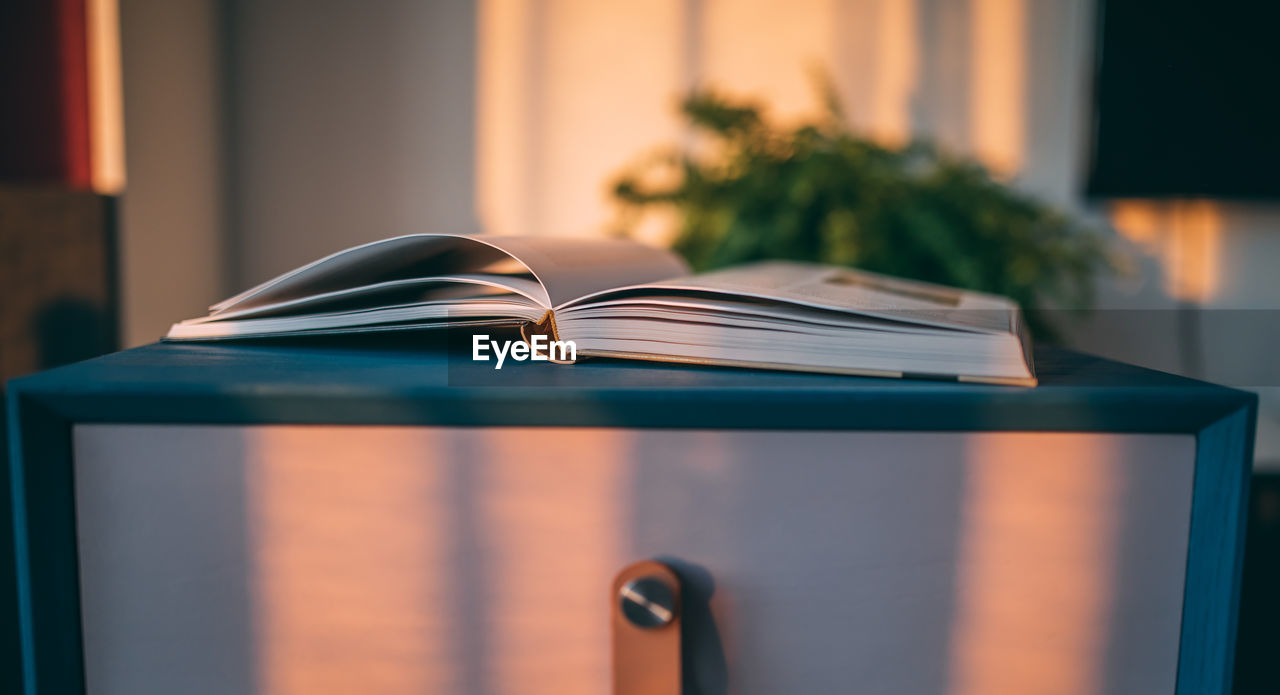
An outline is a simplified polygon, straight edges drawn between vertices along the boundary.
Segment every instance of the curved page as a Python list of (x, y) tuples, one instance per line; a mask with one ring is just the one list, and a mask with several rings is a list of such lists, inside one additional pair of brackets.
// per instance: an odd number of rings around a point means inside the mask
[(617, 240), (418, 234), (380, 240), (335, 253), (280, 276), (211, 307), (211, 314), (252, 309), (383, 282), (448, 275), (473, 274), (532, 276), (541, 290), (534, 299), (547, 309), (580, 296), (621, 285), (656, 281), (684, 274), (688, 269), (671, 253), (632, 242)]
[(280, 315), (314, 314), (320, 311), (330, 311), (332, 307), (350, 306), (368, 308), (418, 302), (444, 303), (482, 297), (518, 295), (542, 307), (545, 293), (538, 282), (527, 277), (487, 274), (466, 275), (443, 275), (427, 278), (411, 278), (387, 281), (315, 294), (273, 303), (264, 304), (257, 302), (245, 309), (237, 305), (211, 315), (183, 321), (183, 325)]

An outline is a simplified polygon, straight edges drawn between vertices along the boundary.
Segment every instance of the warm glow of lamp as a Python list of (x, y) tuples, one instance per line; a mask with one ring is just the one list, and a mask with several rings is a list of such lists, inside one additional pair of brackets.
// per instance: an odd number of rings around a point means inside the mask
[(1155, 203), (1143, 200), (1118, 200), (1111, 203), (1108, 211), (1112, 226), (1126, 238), (1136, 243), (1144, 245), (1157, 243), (1162, 224), (1161, 211)]
[(479, 30), (477, 38), (476, 191), (478, 212), (483, 229), (492, 233), (511, 234), (526, 232), (532, 212), (532, 184), (528, 183), (536, 174), (533, 169), (531, 139), (537, 136), (534, 122), (529, 122), (528, 127), (518, 127), (527, 119), (534, 118), (529, 113), (532, 96), (535, 59), (532, 32), (531, 5), (517, 0), (486, 0), (477, 6)]
[(880, 3), (876, 39), (876, 63), (873, 77), (874, 83), (869, 109), (871, 116), (868, 128), (872, 136), (885, 145), (900, 146), (909, 140), (912, 134), (911, 99), (917, 83), (918, 57), (915, 36), (918, 19), (915, 0), (898, 0)]
[[(610, 642), (609, 624), (600, 614), (606, 598), (602, 582), (632, 559), (625, 552), (633, 513), (626, 500), (633, 486), (629, 463), (634, 445), (629, 434), (603, 429), (576, 430), (570, 439), (555, 428), (534, 428), (493, 434), (477, 440), (476, 459), (469, 462), (477, 474), (476, 529), (490, 553), (485, 570), (491, 578), (506, 578), (490, 588), (489, 612), (502, 617), (502, 628), (495, 627), (486, 636), (490, 662), (486, 669), (491, 693), (531, 695), (595, 695), (606, 691), (611, 675), (602, 647)], [(561, 452), (568, 442), (592, 456), (563, 456)], [(556, 547), (573, 548), (573, 552), (549, 554)]]
[(449, 502), (455, 494), (445, 453), (415, 446), (411, 429), (380, 428), (349, 435), (337, 428), (278, 427), (257, 429), (247, 440), (246, 461), (251, 562), (255, 572), (251, 582), (258, 648), (256, 668), (261, 692), (282, 695), (327, 692), (427, 693), (456, 691), (461, 675), (446, 665), (459, 663), (463, 646), (456, 644), (455, 604), (460, 591), (439, 568), (456, 561)]
[(1157, 256), (1165, 276), (1165, 291), (1175, 299), (1192, 302), (1207, 302), (1217, 295), (1221, 284), (1223, 232), (1224, 223), (1221, 205), (1214, 201), (1199, 199), (1169, 201), (1123, 200), (1113, 202), (1108, 210), (1111, 223), (1120, 234)]
[(1223, 221), (1220, 205), (1207, 199), (1175, 203), (1172, 210), (1172, 223), (1173, 241), (1170, 253), (1171, 282), (1170, 293), (1178, 299), (1201, 302), (1211, 299), (1219, 289), (1220, 281)]
[[(277, 694), (328, 692), (428, 693), (481, 691), (533, 695), (596, 695), (609, 683), (607, 604), (602, 586), (632, 556), (625, 553), (631, 523), (629, 460), (636, 445), (629, 433), (597, 428), (564, 431), (557, 428), (444, 430), (383, 427), (299, 427), (256, 428), (246, 439), (246, 469), (258, 680), (262, 692)], [(566, 443), (589, 455), (565, 456)]]
[(123, 192), (126, 180), (124, 146), (123, 103), (118, 7), (117, 0), (87, 0), (85, 7), (86, 12), (87, 76), (90, 138), (90, 184), (95, 191), (106, 194), (118, 194)]
[(1025, 153), (1026, 107), (1026, 12), (1025, 0), (975, 0), (971, 5), (971, 44), (972, 68), (970, 82), (969, 115), (970, 141), (975, 154), (997, 173), (1008, 175), (1017, 172), (1023, 163)]
[[(1114, 579), (1115, 539), (1119, 526), (1116, 510), (1123, 508), (1121, 479), (1116, 476), (1117, 452), (1104, 438), (1042, 433), (1010, 433), (995, 437), (975, 438), (969, 441), (965, 505), (961, 524), (956, 617), (952, 632), (951, 686), (947, 695), (965, 695), (998, 692), (1099, 693), (1105, 660)], [(1028, 643), (1052, 648), (1029, 649)], [(1031, 461), (1027, 452), (1038, 452)], [(1082, 506), (1092, 513), (1080, 514)]]

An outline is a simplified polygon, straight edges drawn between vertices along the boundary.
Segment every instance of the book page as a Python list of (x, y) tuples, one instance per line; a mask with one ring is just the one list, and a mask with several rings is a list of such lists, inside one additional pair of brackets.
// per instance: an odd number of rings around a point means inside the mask
[(396, 324), (434, 322), (440, 325), (452, 325), (472, 319), (486, 319), (513, 324), (537, 320), (544, 311), (536, 304), (526, 299), (522, 302), (506, 297), (495, 301), (481, 298), (443, 302), (430, 302), (390, 306), (381, 306), (349, 311), (304, 314), (295, 316), (235, 319), (218, 321), (187, 321), (172, 326), (165, 340), (192, 340), (297, 334), (363, 327), (372, 330), (395, 328)]
[(579, 296), (622, 285), (656, 281), (688, 273), (686, 265), (670, 252), (623, 240), (418, 234), (381, 240), (337, 252), (275, 278), (211, 307), (213, 316), (291, 302), (319, 295), (330, 295), (355, 288), (401, 280), (451, 275), (496, 276), (526, 277), (538, 284), (535, 300), (547, 309)]
[(523, 263), (541, 283), (546, 292), (550, 307), (559, 306), (583, 296), (616, 287), (659, 281), (687, 275), (689, 267), (672, 252), (625, 240), (613, 239), (553, 237), (506, 237), (476, 237), (480, 241), (491, 244)]
[(442, 275), (426, 278), (409, 278), (375, 283), (314, 294), (278, 302), (255, 302), (248, 309), (235, 305), (213, 315), (186, 320), (183, 324), (200, 323), (286, 314), (299, 314), (330, 310), (335, 306), (378, 306), (420, 301), (447, 302), (451, 300), (465, 300), (480, 296), (516, 295), (541, 305), (545, 302), (543, 289), (536, 280), (518, 276), (490, 274), (462, 274), (458, 275)]
[(660, 296), (664, 294), (697, 293), (754, 299), (857, 314), (924, 325), (990, 332), (1013, 332), (1016, 322), (1017, 306), (1006, 298), (880, 275), (846, 268), (794, 262), (770, 261), (664, 281), (600, 292), (570, 303), (570, 309), (609, 301), (619, 296)]

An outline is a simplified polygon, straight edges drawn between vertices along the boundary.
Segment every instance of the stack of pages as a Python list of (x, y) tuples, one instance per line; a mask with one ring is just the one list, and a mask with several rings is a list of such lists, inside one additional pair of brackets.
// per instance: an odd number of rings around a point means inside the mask
[(418, 234), (382, 240), (345, 250), (301, 267), (211, 307), (209, 315), (175, 324), (165, 338), (171, 341), (202, 341), (473, 326), (514, 326), (561, 341), (574, 341), (577, 358), (594, 356), (891, 377), (920, 377), (1035, 386), (1028, 337), (1017, 305), (1005, 298), (822, 265), (774, 261), (693, 275), (671, 252), (620, 240)]

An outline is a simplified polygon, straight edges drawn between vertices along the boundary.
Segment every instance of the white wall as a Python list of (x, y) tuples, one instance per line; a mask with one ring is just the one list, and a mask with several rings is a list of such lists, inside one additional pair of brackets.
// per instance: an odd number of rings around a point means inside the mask
[(220, 82), (217, 2), (202, 0), (177, 3), (160, 0), (121, 0), (120, 9), (127, 186), (121, 202), (120, 235), (122, 342), (126, 347), (151, 342), (162, 336), (172, 322), (200, 314), (227, 292), (224, 236), (226, 228), (221, 184), (223, 159), (220, 137)]
[(475, 9), (467, 0), (380, 0), (376, 2), (309, 2), (305, 0), (275, 0), (267, 2), (237, 2), (230, 6), (227, 25), (229, 142), (229, 229), (235, 253), (232, 280), (239, 287), (251, 285), (317, 257), (363, 241), (422, 231), (474, 232)]
[(430, 229), (474, 231), (475, 8), (464, 0), (381, 0), (375, 3), (274, 0), (263, 2), (121, 0), (121, 13), (128, 182), (121, 221), (124, 345), (131, 346), (155, 341), (174, 321), (202, 314), (210, 303), (318, 256), (367, 240)]

